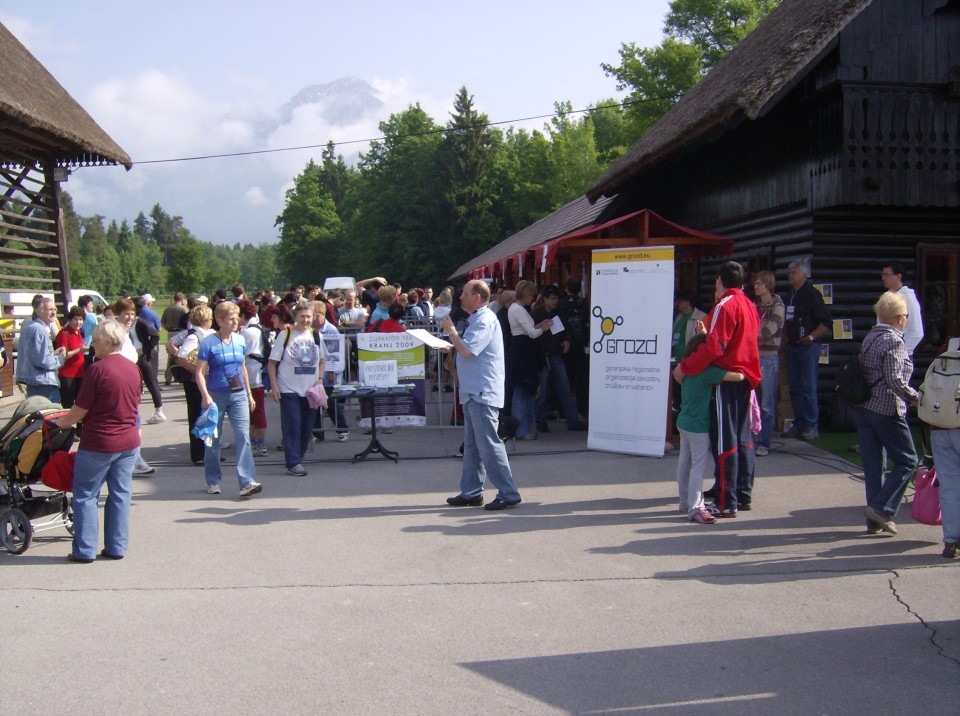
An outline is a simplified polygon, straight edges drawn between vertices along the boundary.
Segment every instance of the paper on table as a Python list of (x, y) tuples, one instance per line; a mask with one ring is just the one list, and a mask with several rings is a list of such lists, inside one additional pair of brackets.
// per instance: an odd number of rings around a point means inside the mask
[(550, 332), (553, 334), (557, 334), (566, 329), (558, 315), (551, 317), (553, 322), (550, 328)]
[(453, 347), (451, 343), (436, 337), (428, 331), (424, 329), (407, 329), (406, 334), (418, 340), (429, 347), (436, 349), (449, 349)]

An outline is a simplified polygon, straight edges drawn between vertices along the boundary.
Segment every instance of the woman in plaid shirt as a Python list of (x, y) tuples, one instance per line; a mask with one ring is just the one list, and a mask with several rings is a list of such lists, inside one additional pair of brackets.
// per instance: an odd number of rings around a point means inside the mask
[[(918, 392), (908, 385), (913, 369), (913, 364), (903, 341), (903, 331), (908, 319), (907, 302), (901, 295), (889, 292), (881, 296), (874, 307), (878, 320), (863, 342), (859, 355), (863, 373), (871, 389), (871, 397), (865, 404), (856, 407), (857, 422), (865, 479), (867, 528), (870, 533), (898, 533), (893, 521), (910, 478), (917, 465), (917, 457), (911, 432), (905, 419), (907, 404), (917, 405)], [(891, 472), (884, 476), (882, 452), (884, 448), (893, 464)]]

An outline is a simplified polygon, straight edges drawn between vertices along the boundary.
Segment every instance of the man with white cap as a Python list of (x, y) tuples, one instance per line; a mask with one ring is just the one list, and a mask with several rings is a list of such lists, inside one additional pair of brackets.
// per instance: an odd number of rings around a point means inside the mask
[(161, 323), (159, 315), (152, 309), (155, 299), (150, 293), (146, 293), (141, 296), (144, 304), (139, 316), (157, 331), (161, 329)]

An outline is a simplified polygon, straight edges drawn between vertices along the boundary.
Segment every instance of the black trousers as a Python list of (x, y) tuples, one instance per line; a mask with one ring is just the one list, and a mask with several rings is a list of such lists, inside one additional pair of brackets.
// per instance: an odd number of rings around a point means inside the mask
[(202, 411), (202, 395), (195, 382), (191, 381), (182, 383), (184, 391), (187, 409), (190, 456), (192, 463), (203, 462), (205, 451), (205, 445), (202, 440), (193, 436), (191, 431)]
[(711, 449), (715, 462), (715, 473), (716, 481), (714, 487), (715, 500), (720, 509), (738, 509), (738, 505), (751, 503), (754, 478), (755, 457), (750, 417), (751, 405), (751, 388), (746, 381), (736, 382), (723, 382), (716, 386), (710, 404), (711, 414), (710, 431)]

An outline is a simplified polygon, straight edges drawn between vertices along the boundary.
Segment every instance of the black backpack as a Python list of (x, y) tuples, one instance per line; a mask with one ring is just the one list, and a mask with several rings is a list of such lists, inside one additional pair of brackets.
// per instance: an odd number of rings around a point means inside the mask
[(870, 400), (873, 389), (883, 378), (879, 379), (872, 384), (868, 382), (863, 372), (859, 354), (853, 356), (841, 365), (837, 374), (835, 392), (840, 402), (847, 405), (861, 405)]
[(585, 300), (577, 298), (569, 300), (565, 308), (565, 316), (563, 319), (564, 327), (572, 343), (579, 346), (587, 345), (589, 342), (589, 319)]
[(260, 355), (249, 355), (250, 358), (258, 362), (265, 367), (268, 361), (273, 343), (273, 336), (272, 332), (261, 324), (257, 323), (250, 327), (255, 327), (259, 329), (261, 337), (259, 351)]

